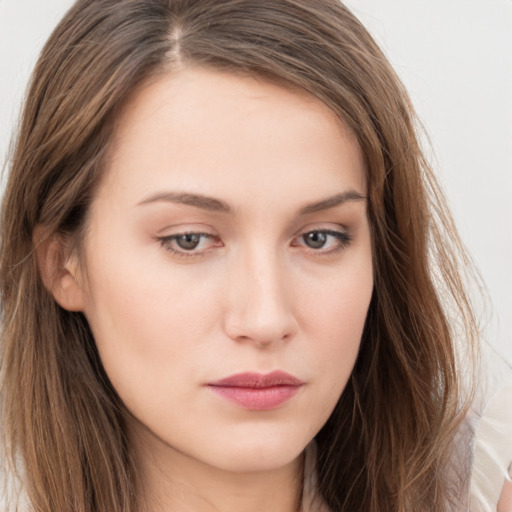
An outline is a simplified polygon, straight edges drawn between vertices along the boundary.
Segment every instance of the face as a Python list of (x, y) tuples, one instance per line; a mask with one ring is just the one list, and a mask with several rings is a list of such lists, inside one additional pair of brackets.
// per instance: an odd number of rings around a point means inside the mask
[(109, 164), (90, 209), (84, 248), (85, 271), (77, 283), (81, 309), (89, 321), (106, 373), (131, 414), (131, 435), (145, 439), (145, 450), (173, 455), (230, 471), (255, 471), (280, 467), (294, 461), (327, 420), (345, 386), (355, 362), (373, 287), (370, 235), (366, 209), (366, 186), (363, 159), (354, 137), (329, 109), (313, 98), (261, 81), (212, 71), (190, 68), (171, 73), (143, 87), (131, 100), (119, 122)]

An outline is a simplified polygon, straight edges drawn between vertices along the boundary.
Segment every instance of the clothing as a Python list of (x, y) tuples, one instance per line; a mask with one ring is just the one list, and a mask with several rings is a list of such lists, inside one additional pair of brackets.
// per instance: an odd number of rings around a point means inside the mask
[[(496, 354), (489, 356), (491, 371), (486, 383), (482, 383), (483, 391), (475, 401), (466, 421), (461, 427), (456, 440), (457, 458), (454, 462), (453, 469), (456, 474), (460, 475), (463, 487), (457, 491), (458, 512), (496, 512), (498, 502), (505, 480), (511, 481), (512, 463), (512, 367)], [(312, 441), (305, 450), (304, 486), (301, 512), (331, 512), (317, 491), (317, 481), (315, 472), (316, 456), (316, 446)]]
[(474, 459), (471, 477), (471, 512), (496, 512), (498, 502), (504, 483), (511, 480), (512, 466), (512, 367), (493, 353), (490, 357), (493, 371), (488, 373), (487, 389), (484, 394), (483, 404), (480, 408), (480, 416), (476, 428), (474, 446)]
[[(505, 479), (511, 480), (509, 474), (512, 469), (512, 367), (498, 357), (494, 357), (491, 364), (493, 370), (482, 394), (476, 401), (467, 421), (459, 433), (458, 442), (458, 459), (455, 464), (456, 470), (467, 475), (466, 488), (461, 491), (458, 512), (496, 512), (498, 501)], [(301, 512), (331, 512), (317, 491), (316, 466), (316, 446), (313, 441), (306, 447), (304, 466), (304, 482)], [(8, 492), (4, 488), (0, 494), (0, 512), (15, 510), (6, 505)], [(28, 512), (31, 508), (22, 493), (19, 503), (19, 512)], [(13, 486), (10, 493), (15, 492)]]

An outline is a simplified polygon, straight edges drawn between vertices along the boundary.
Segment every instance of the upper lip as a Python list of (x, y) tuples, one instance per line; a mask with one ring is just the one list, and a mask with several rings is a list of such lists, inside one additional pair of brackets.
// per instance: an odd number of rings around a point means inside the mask
[(298, 378), (283, 371), (278, 370), (267, 374), (262, 374), (253, 372), (249, 372), (232, 375), (214, 382), (207, 383), (211, 386), (222, 387), (230, 387), (251, 388), (255, 389), (279, 386), (299, 386), (305, 383)]

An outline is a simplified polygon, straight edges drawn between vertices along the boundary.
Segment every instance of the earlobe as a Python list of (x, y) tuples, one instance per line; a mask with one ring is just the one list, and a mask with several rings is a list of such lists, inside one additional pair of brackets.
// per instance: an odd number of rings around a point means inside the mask
[(69, 245), (63, 236), (56, 234), (48, 236), (43, 226), (37, 226), (34, 232), (33, 238), (37, 259), (39, 269), (43, 283), (59, 305), (65, 309), (71, 311), (83, 311), (84, 301), (83, 285), (80, 278), (79, 268), (77, 255), (70, 252)]

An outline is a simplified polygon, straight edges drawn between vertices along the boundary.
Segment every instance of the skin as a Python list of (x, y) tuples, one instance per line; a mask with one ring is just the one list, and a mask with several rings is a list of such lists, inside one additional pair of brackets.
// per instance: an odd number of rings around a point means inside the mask
[(497, 507), (497, 512), (512, 512), (512, 481), (506, 480), (504, 483), (499, 501)]
[[(70, 256), (54, 293), (61, 306), (86, 314), (108, 376), (130, 413), (130, 434), (144, 472), (150, 511), (258, 511), (289, 512), (297, 510), (301, 489), (303, 450), (327, 420), (348, 380), (356, 358), (373, 287), (370, 229), (367, 217), (365, 170), (362, 155), (353, 135), (322, 102), (264, 81), (204, 69), (186, 68), (159, 77), (134, 94), (119, 121), (109, 164), (90, 209), (82, 256)], [(304, 382), (295, 397), (272, 410), (250, 411), (213, 393), (207, 384), (240, 372), (266, 372), (284, 370)], [(218, 203), (184, 204), (168, 193), (206, 195), (224, 203), (231, 212), (213, 211)], [(203, 233), (195, 250), (182, 249), (176, 234)], [(342, 193), (338, 202), (300, 210)]]

